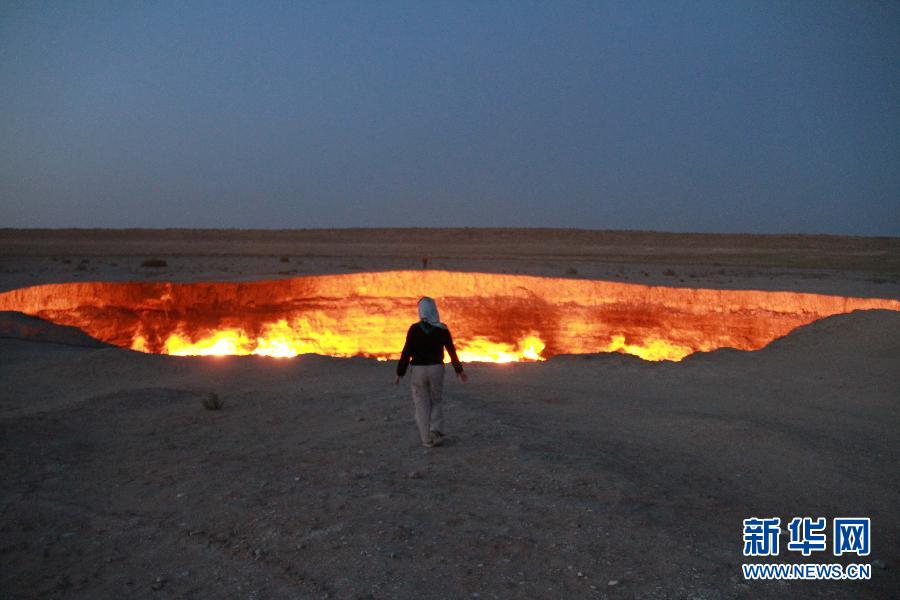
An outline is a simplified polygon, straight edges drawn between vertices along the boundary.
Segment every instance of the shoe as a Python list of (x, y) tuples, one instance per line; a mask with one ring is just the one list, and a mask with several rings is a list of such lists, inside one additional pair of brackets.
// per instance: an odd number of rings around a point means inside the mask
[(433, 448), (437, 445), (434, 442), (430, 441), (426, 442), (423, 442), (422, 445), (425, 448)]
[(438, 446), (442, 444), (444, 438), (443, 434), (439, 432), (433, 431), (430, 436), (430, 442), (432, 446)]

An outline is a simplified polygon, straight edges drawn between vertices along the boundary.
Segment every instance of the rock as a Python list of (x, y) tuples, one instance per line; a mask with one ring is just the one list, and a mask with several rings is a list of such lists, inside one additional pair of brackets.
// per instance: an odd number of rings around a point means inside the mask
[(407, 473), (407, 478), (412, 479), (418, 479), (422, 478), (422, 476), (420, 472), (416, 470), (414, 470)]
[(872, 564), (877, 568), (882, 570), (886, 569), (886, 562), (883, 560), (877, 559), (872, 561)]
[(151, 586), (151, 590), (157, 591), (161, 590), (166, 585), (167, 581), (164, 577), (157, 577), (155, 581)]
[(611, 587), (617, 585), (621, 582), (618, 580), (610, 580), (607, 585)]

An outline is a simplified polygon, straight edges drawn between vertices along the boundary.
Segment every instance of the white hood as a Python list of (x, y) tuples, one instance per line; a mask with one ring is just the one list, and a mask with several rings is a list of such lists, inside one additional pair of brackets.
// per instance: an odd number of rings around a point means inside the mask
[(440, 322), (439, 314), (434, 300), (429, 297), (422, 297), (418, 303), (418, 312), (420, 320), (427, 322), (430, 325), (446, 329), (446, 325)]

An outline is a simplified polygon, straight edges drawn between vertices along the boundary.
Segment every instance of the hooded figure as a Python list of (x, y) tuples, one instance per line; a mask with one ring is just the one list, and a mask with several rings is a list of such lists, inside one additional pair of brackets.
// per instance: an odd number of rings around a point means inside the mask
[(409, 327), (397, 370), (395, 383), (399, 383), (409, 367), (411, 376), (411, 387), (415, 410), (414, 414), (422, 445), (429, 448), (439, 445), (443, 440), (442, 390), (444, 377), (444, 350), (446, 349), (456, 373), (464, 383), (467, 377), (459, 360), (448, 327), (441, 322), (435, 301), (429, 297), (422, 297), (418, 303), (419, 321)]
[(439, 327), (446, 330), (447, 326), (440, 321), (438, 310), (435, 301), (429, 297), (422, 297), (418, 303), (418, 312), (420, 320), (419, 325), (424, 329), (426, 333), (429, 333), (433, 327)]

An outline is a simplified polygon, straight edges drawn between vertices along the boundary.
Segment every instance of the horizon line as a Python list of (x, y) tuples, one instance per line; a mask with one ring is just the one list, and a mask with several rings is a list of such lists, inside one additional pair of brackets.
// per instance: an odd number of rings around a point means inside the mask
[(447, 231), (520, 231), (602, 233), (616, 233), (673, 235), (712, 236), (794, 237), (829, 237), (883, 239), (900, 239), (900, 235), (870, 235), (846, 233), (758, 232), (717, 232), (626, 229), (601, 229), (578, 227), (505, 226), (499, 227), (462, 226), (446, 227), (415, 227), (411, 226), (377, 227), (350, 226), (344, 227), (307, 227), (285, 228), (245, 227), (37, 227), (0, 227), (0, 233), (15, 232), (179, 232), (258, 232), (271, 233), (345, 231), (411, 231), (424, 232)]

